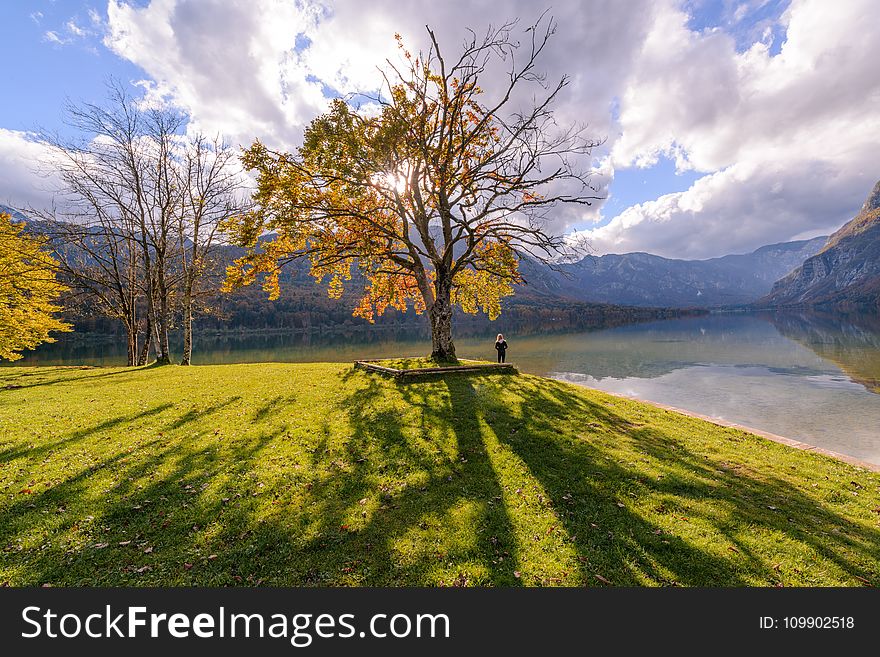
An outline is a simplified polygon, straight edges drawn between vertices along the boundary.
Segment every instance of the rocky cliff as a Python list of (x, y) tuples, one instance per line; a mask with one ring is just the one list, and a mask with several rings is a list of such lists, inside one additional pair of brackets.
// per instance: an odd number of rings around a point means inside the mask
[(780, 307), (803, 306), (830, 306), (853, 307), (870, 310), (880, 310), (880, 181), (875, 186), (857, 215), (829, 238), (828, 242), (819, 253), (806, 259), (802, 265), (777, 282), (769, 294), (760, 301), (758, 305)]

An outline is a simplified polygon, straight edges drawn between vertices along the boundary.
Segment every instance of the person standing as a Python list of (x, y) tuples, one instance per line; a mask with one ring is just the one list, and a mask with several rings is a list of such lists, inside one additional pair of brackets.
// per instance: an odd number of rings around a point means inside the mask
[(497, 349), (497, 363), (504, 363), (505, 361), (508, 345), (503, 336), (503, 334), (499, 333), (496, 339), (495, 346), (496, 351)]

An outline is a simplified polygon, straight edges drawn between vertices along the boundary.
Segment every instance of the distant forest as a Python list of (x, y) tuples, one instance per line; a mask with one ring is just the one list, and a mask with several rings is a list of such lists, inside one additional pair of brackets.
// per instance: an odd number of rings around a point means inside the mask
[[(351, 315), (360, 292), (360, 283), (355, 274), (340, 301), (329, 298), (325, 287), (317, 284), (307, 273), (304, 264), (294, 263), (282, 274), (280, 298), (271, 302), (264, 291), (257, 285), (228, 294), (219, 294), (206, 300), (200, 313), (195, 316), (196, 331), (224, 332), (257, 331), (305, 331), (370, 327), (366, 320)], [(468, 315), (457, 309), (455, 319), (457, 325), (475, 330), (515, 326), (528, 332), (526, 326), (558, 331), (620, 325), (635, 322), (705, 313), (700, 309), (648, 308), (585, 303), (533, 292), (528, 286), (519, 286), (514, 297), (506, 299), (502, 316), (492, 323), (485, 314)], [(120, 335), (125, 332), (120, 322), (97, 313), (85, 299), (78, 303), (71, 299), (64, 317), (73, 323), (77, 332), (107, 335)], [(390, 309), (382, 316), (377, 318), (375, 326), (384, 329), (403, 329), (427, 326), (427, 320), (410, 309), (406, 314)]]

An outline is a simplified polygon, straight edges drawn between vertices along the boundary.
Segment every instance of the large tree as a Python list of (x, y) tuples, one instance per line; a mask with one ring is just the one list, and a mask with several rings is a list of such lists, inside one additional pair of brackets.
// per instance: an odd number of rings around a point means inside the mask
[(64, 288), (56, 279), (55, 262), (45, 249), (45, 240), (25, 233), (23, 223), (14, 223), (8, 213), (0, 213), (0, 359), (15, 360), (21, 358), (20, 351), (33, 348), (44, 342), (55, 342), (49, 332), (69, 331), (72, 327), (53, 316), (60, 309), (55, 303)]
[[(388, 307), (428, 312), (432, 333), (432, 358), (455, 359), (452, 331), (453, 304), (472, 314), (482, 308), (493, 320), (500, 312), (501, 298), (513, 293), (512, 284), (519, 282), (518, 261), (523, 254), (547, 262), (558, 256), (566, 240), (548, 229), (548, 214), (561, 204), (587, 204), (596, 197), (586, 173), (577, 168), (597, 143), (584, 138), (580, 127), (560, 128), (554, 120), (553, 103), (569, 83), (566, 77), (549, 86), (535, 64), (556, 29), (552, 21), (541, 20), (524, 31), (524, 45), (513, 38), (516, 21), (488, 31), (481, 39), (473, 31), (456, 58), (446, 59), (432, 30), (427, 28), (431, 46), (417, 56), (407, 52), (397, 35), (401, 56), (399, 64), (387, 62), (384, 91), (369, 104), (376, 111), (362, 111), (343, 99), (332, 101), (329, 111), (313, 120), (306, 130), (303, 144), (295, 154), (273, 151), (257, 140), (243, 155), (244, 164), (257, 172), (256, 209), (226, 224), (235, 241), (250, 250), (228, 270), (226, 290), (253, 282), (264, 274), (263, 286), (273, 296), (278, 296), (278, 267), (295, 258), (308, 257), (314, 278), (329, 281), (329, 295), (337, 297), (357, 266), (366, 281), (363, 298), (354, 313), (370, 320)], [(480, 85), (486, 78), (494, 93), (484, 92)]]

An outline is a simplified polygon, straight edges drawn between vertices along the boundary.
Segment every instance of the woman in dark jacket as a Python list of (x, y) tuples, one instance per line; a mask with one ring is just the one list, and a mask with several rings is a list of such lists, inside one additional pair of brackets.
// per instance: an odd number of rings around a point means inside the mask
[(499, 333), (496, 340), (495, 347), (498, 353), (498, 363), (505, 363), (506, 352), (508, 345), (504, 339), (503, 334)]

